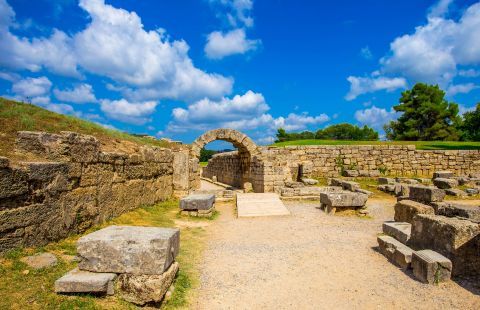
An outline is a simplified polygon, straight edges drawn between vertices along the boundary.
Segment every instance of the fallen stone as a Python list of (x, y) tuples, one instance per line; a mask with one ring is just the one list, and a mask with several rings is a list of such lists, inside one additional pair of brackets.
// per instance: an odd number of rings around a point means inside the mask
[(449, 171), (435, 171), (433, 175), (433, 179), (440, 178), (452, 178), (454, 176), (453, 172)]
[(31, 256), (24, 257), (20, 259), (23, 263), (27, 264), (30, 267), (35, 269), (39, 269), (52, 267), (56, 265), (58, 261), (56, 256), (50, 253), (40, 253), (42, 254), (38, 254)]
[(364, 207), (368, 197), (366, 194), (350, 192), (348, 191), (343, 191), (341, 192), (336, 192), (320, 193), (320, 208), (325, 210), (326, 213), (331, 215), (335, 214), (337, 207), (348, 208), (353, 208), (355, 209)]
[(471, 179), (468, 177), (464, 176), (460, 176), (460, 177), (453, 178), (457, 180), (459, 185), (464, 185), (470, 183), (471, 183)]
[(447, 281), (450, 279), (452, 270), (452, 263), (449, 259), (438, 253), (431, 250), (422, 250), (413, 252), (412, 258), (411, 265), (413, 269), (413, 273), (416, 278), (423, 283), (434, 284)]
[(425, 205), (415, 201), (409, 200), (401, 200), (396, 203), (394, 207), (395, 213), (394, 218), (396, 222), (406, 222), (412, 224), (413, 222), (413, 218), (418, 214), (434, 214), (434, 210), (431, 206)]
[(373, 196), (373, 192), (369, 191), (365, 189), (357, 189), (355, 192), (361, 193), (367, 195), (369, 198), (372, 194)]
[(215, 195), (211, 194), (192, 194), (186, 197), (185, 197), (180, 200), (180, 209), (183, 210), (206, 210), (211, 209), (215, 201)]
[(343, 181), (341, 185), (344, 190), (346, 190), (354, 192), (360, 189), (360, 187), (359, 183), (351, 181)]
[(395, 183), (395, 179), (391, 178), (384, 177), (379, 177), (377, 180), (379, 185), (380, 184), (391, 184)]
[(290, 182), (285, 182), (285, 186), (291, 188), (297, 188), (304, 187), (304, 184), (302, 182), (298, 182), (288, 181)]
[(449, 202), (440, 202), (438, 203), (432, 203), (432, 206), (435, 210), (435, 214), (444, 216), (449, 217), (459, 217), (466, 218), (477, 223), (480, 223), (480, 206), (464, 205), (459, 203)]
[(218, 176), (212, 176), (211, 180), (213, 181), (211, 182), (218, 182), (217, 177)]
[(451, 218), (439, 215), (423, 214), (415, 216), (412, 226), (412, 234), (409, 243), (414, 249), (430, 249), (440, 253), (451, 260), (453, 264), (452, 274), (456, 276), (459, 275), (465, 275), (476, 276), (480, 275), (480, 258), (478, 254), (480, 247), (480, 225), (467, 219), (457, 218)]
[(467, 195), (465, 192), (459, 189), (453, 188), (449, 189), (445, 189), (446, 195), (458, 197), (463, 197)]
[(409, 195), (410, 189), (409, 191), (410, 186), (409, 184), (403, 183), (395, 183), (394, 186), (394, 194), (397, 196), (409, 196)]
[(343, 175), (343, 176), (348, 177), (358, 177), (359, 175), (359, 171), (357, 170), (344, 170)]
[(77, 250), (78, 254), (82, 259), (78, 266), (82, 270), (98, 272), (106, 272), (140, 274), (162, 274), (171, 264), (175, 259), (178, 254), (179, 248), (179, 239), (180, 231), (177, 229), (150, 227), (122, 226), (111, 226), (87, 235), (79, 239), (77, 243)]
[(414, 186), (410, 186), (410, 192), (409, 196), (411, 200), (428, 203), (433, 202), (438, 202), (443, 201), (443, 200), (445, 196), (445, 191), (441, 189), (439, 189), (435, 187), (431, 187), (420, 185), (412, 185)]
[(410, 238), (411, 234), (411, 224), (406, 222), (384, 222), (382, 226), (383, 232), (385, 234), (395, 238), (395, 239), (404, 244), (406, 244)]
[(411, 184), (409, 185), (418, 184), (419, 182), (419, 181), (415, 179), (401, 177), (397, 177), (396, 179), (395, 177), (396, 182), (400, 183)]
[(377, 237), (377, 241), (379, 245), (379, 251), (388, 259), (403, 269), (408, 269), (410, 266), (412, 255), (413, 250), (408, 247), (392, 237), (383, 235)]
[(458, 186), (459, 184), (459, 183), (456, 179), (440, 178), (435, 178), (437, 179), (433, 179), (433, 184), (439, 188), (442, 189), (450, 189)]
[(76, 268), (72, 270), (56, 281), (55, 280), (54, 288), (56, 293), (91, 293), (113, 295), (114, 293), (114, 286), (113, 282), (116, 276), (114, 273), (102, 273), (83, 271)]
[(478, 195), (480, 192), (480, 190), (477, 188), (467, 188), (466, 190), (465, 188), (465, 192), (470, 196), (474, 195)]
[(180, 266), (175, 261), (163, 274), (157, 275), (143, 275), (121, 274), (118, 278), (116, 287), (122, 299), (135, 304), (144, 306), (147, 303), (158, 303), (163, 299), (166, 293), (173, 282)]
[(307, 185), (314, 185), (318, 184), (318, 180), (313, 179), (309, 178), (303, 178), (301, 179), (302, 183), (303, 183)]

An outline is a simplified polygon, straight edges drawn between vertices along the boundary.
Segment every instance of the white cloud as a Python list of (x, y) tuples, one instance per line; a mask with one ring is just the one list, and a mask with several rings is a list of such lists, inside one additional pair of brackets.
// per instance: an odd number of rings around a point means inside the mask
[(40, 77), (38, 78), (27, 78), (14, 82), (12, 87), (12, 91), (18, 96), (24, 99), (30, 97), (28, 98), (41, 96), (49, 94), (52, 84), (50, 80), (46, 77)]
[(253, 0), (210, 0), (210, 4), (219, 5), (222, 9), (217, 15), (226, 17), (228, 23), (233, 27), (245, 26), (246, 27), (252, 27), (254, 23), (251, 13), (253, 8)]
[(152, 120), (148, 117), (155, 111), (155, 109), (158, 103), (154, 101), (150, 101), (137, 103), (131, 103), (124, 99), (116, 100), (105, 100), (100, 100), (100, 104), (101, 110), (105, 113), (107, 117), (124, 122), (138, 125), (142, 125)]
[(458, 72), (459, 76), (466, 77), (476, 77), (480, 76), (480, 71), (479, 71), (472, 69), (469, 69), (465, 70), (461, 70)]
[(449, 6), (452, 4), (453, 0), (439, 0), (436, 4), (431, 7), (429, 11), (428, 18), (442, 17), (445, 16), (448, 11)]
[(225, 33), (218, 31), (213, 32), (208, 35), (206, 44), (204, 50), (208, 58), (215, 59), (220, 59), (230, 55), (239, 54), (243, 54), (249, 51), (254, 50), (258, 47), (261, 42), (260, 40), (251, 40), (246, 38), (245, 29), (235, 29)]
[(407, 81), (403, 78), (397, 77), (393, 78), (383, 77), (360, 77), (350, 76), (346, 79), (350, 82), (350, 89), (348, 93), (345, 97), (346, 100), (353, 100), (360, 95), (367, 93), (375, 92), (380, 90), (393, 91), (400, 88), (407, 88)]
[(360, 51), (360, 54), (363, 58), (367, 60), (371, 60), (373, 57), (373, 55), (369, 47), (367, 46), (363, 47)]
[(383, 125), (388, 123), (393, 120), (394, 120), (398, 117), (398, 113), (393, 110), (393, 108), (388, 111), (383, 108), (379, 108), (375, 106), (371, 106), (373, 107), (367, 109), (361, 110), (357, 110), (354, 115), (355, 119), (363, 125), (368, 125), (372, 127), (378, 129), (382, 129)]
[(473, 83), (465, 83), (467, 84), (462, 84), (450, 85), (447, 90), (446, 93), (448, 96), (453, 96), (457, 94), (461, 93), (465, 94), (468, 93), (474, 89), (478, 88), (480, 86), (478, 86)]
[(458, 105), (459, 109), (459, 115), (463, 115), (464, 113), (469, 112), (476, 110), (476, 106), (475, 105), (470, 107), (467, 107), (461, 104)]
[(76, 113), (73, 108), (72, 106), (65, 104), (61, 104), (47, 103), (49, 104), (44, 104), (43, 107), (50, 111), (55, 112), (61, 114), (74, 114)]
[(62, 90), (56, 89), (53, 90), (55, 97), (59, 100), (67, 102), (78, 103), (85, 103), (96, 102), (97, 100), (93, 92), (92, 86), (88, 84), (81, 84), (71, 89)]
[(8, 72), (4, 72), (0, 71), (0, 79), (6, 80), (7, 81), (14, 82), (20, 79), (21, 78), (20, 75), (14, 73)]

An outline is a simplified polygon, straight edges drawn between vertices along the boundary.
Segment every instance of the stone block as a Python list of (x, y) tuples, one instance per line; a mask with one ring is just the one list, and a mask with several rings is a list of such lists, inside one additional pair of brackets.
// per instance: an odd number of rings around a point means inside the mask
[(117, 274), (111, 273), (99, 273), (80, 270), (76, 268), (66, 274), (55, 282), (54, 287), (56, 293), (92, 293), (114, 295), (114, 280)]
[(394, 186), (394, 193), (397, 197), (402, 196), (409, 196), (410, 189), (410, 185), (405, 183), (395, 183)]
[(445, 191), (441, 189), (439, 189), (435, 187), (431, 187), (420, 185), (413, 185), (415, 186), (410, 186), (410, 192), (409, 196), (411, 200), (427, 203), (434, 202), (438, 202), (443, 201), (443, 200), (445, 196)]
[(442, 178), (435, 178), (437, 179), (433, 179), (433, 184), (437, 187), (441, 189), (450, 189), (458, 186), (459, 184), (459, 183), (456, 179)]
[(435, 214), (444, 216), (449, 217), (463, 217), (475, 222), (480, 223), (480, 207), (478, 206), (466, 205), (458, 203), (452, 202), (440, 202), (438, 203), (432, 203), (432, 206), (435, 210)]
[(304, 183), (306, 185), (314, 185), (318, 184), (318, 180), (313, 179), (309, 178), (303, 178), (301, 179), (302, 183)]
[(408, 269), (410, 266), (412, 255), (413, 250), (408, 247), (392, 237), (383, 235), (377, 237), (377, 241), (379, 245), (378, 249), (385, 257), (403, 269)]
[(28, 193), (28, 176), (26, 172), (22, 169), (16, 168), (2, 168), (0, 171), (0, 199), (5, 198), (13, 197), (23, 195)]
[(374, 194), (373, 193), (373, 192), (363, 189), (357, 189), (356, 191), (357, 193), (361, 193), (367, 195), (369, 197)]
[[(342, 207), (347, 207), (360, 208), (364, 206), (368, 198), (368, 196), (364, 194), (345, 191), (340, 192), (330, 192), (326, 193), (324, 192), (320, 193), (320, 202), (321, 206), (326, 206), (331, 208)], [(333, 213), (336, 211), (332, 209)]]
[(179, 239), (180, 231), (177, 229), (150, 227), (122, 226), (110, 226), (87, 235), (79, 239), (77, 243), (77, 251), (82, 260), (79, 264), (79, 269), (84, 270), (98, 272), (106, 272), (140, 274), (162, 274), (171, 264), (178, 254), (179, 248)]
[(423, 283), (434, 284), (447, 281), (450, 279), (452, 270), (452, 263), (449, 259), (438, 253), (427, 249), (413, 252), (411, 265), (413, 269), (413, 273), (416, 278)]
[(480, 275), (480, 258), (479, 254), (480, 248), (480, 226), (466, 219), (458, 218), (451, 218), (443, 216), (427, 214), (420, 214), (415, 217), (412, 224), (412, 234), (409, 243), (414, 249), (430, 249), (440, 253), (450, 259), (453, 264), (452, 274), (455, 276), (460, 275), (465, 275), (476, 276)]
[(435, 171), (433, 175), (433, 179), (440, 178), (452, 178), (454, 176), (453, 172), (449, 171)]
[(465, 191), (469, 196), (478, 195), (480, 193), (480, 189), (476, 188), (469, 188), (465, 189)]
[(457, 197), (463, 197), (467, 196), (466, 192), (462, 190), (454, 188), (450, 189), (446, 189), (445, 191), (446, 195)]
[(358, 177), (359, 175), (359, 171), (357, 170), (344, 170), (343, 172), (343, 176), (348, 177)]
[(418, 214), (434, 214), (434, 210), (431, 206), (425, 205), (415, 201), (409, 200), (401, 200), (396, 203), (394, 207), (395, 213), (394, 218), (396, 222), (406, 222), (412, 224), (413, 222), (413, 218)]
[(391, 184), (395, 183), (395, 179), (391, 178), (383, 177), (379, 177), (378, 180), (378, 184), (382, 184), (380, 185), (387, 184)]
[(144, 275), (122, 274), (118, 277), (116, 288), (121, 298), (129, 302), (142, 306), (148, 303), (157, 303), (161, 301), (174, 280), (179, 267), (178, 263), (174, 262), (163, 274), (157, 275)]
[(40, 269), (52, 267), (56, 265), (58, 261), (56, 256), (50, 253), (40, 253), (42, 254), (38, 254), (21, 258), (21, 261), (26, 264), (30, 267), (34, 269)]
[(345, 190), (354, 192), (361, 188), (360, 187), (359, 183), (351, 181), (342, 181), (341, 184), (342, 188)]
[(410, 238), (411, 234), (411, 224), (406, 222), (384, 222), (382, 226), (383, 232), (385, 234), (395, 238), (395, 239), (404, 244), (406, 244)]
[(416, 184), (420, 183), (419, 182), (418, 180), (409, 178), (401, 177), (396, 177), (395, 179), (397, 183), (401, 183), (413, 185)]
[(180, 200), (180, 209), (183, 210), (206, 210), (211, 209), (215, 201), (215, 195), (211, 194), (192, 194), (186, 197), (185, 197)]

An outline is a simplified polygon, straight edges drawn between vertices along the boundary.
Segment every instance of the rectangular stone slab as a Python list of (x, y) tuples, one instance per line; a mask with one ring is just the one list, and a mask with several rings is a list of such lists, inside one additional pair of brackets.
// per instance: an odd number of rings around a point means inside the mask
[(453, 172), (449, 171), (435, 171), (433, 175), (433, 179), (440, 178), (452, 178), (454, 176)]
[(116, 276), (114, 273), (98, 273), (80, 270), (77, 268), (70, 271), (55, 282), (54, 288), (56, 293), (96, 293), (112, 295), (114, 294), (114, 287), (113, 282)]
[(395, 213), (394, 218), (396, 222), (406, 222), (412, 224), (414, 217), (418, 214), (434, 214), (434, 210), (431, 206), (420, 203), (415, 201), (409, 200), (401, 200), (396, 203), (394, 207)]
[(421, 185), (418, 185), (414, 186), (410, 186), (409, 196), (410, 200), (427, 203), (434, 202), (439, 202), (444, 200), (445, 194), (446, 194), (444, 190), (434, 187), (425, 186)]
[(206, 210), (211, 209), (215, 201), (215, 195), (213, 194), (193, 194), (188, 196), (181, 199), (180, 202), (180, 209), (183, 210)]
[(364, 207), (368, 197), (366, 194), (361, 193), (357, 193), (346, 191), (341, 191), (343, 192), (338, 192), (320, 193), (320, 204), (326, 205), (334, 207)]
[(416, 278), (420, 281), (426, 283), (432, 284), (442, 282), (449, 280), (451, 276), (452, 266), (452, 262), (447, 258), (438, 253), (431, 250), (421, 250), (413, 253), (412, 258), (412, 263), (413, 273)]
[(398, 266), (404, 269), (408, 269), (410, 266), (413, 250), (392, 237), (384, 235), (377, 237), (377, 241), (379, 246), (379, 251), (392, 262)]
[(382, 226), (383, 230), (384, 233), (395, 238), (397, 240), (404, 244), (406, 244), (409, 239), (410, 239), (412, 226), (410, 223), (402, 222), (384, 222)]
[(77, 252), (82, 259), (78, 266), (82, 270), (97, 272), (106, 272), (140, 274), (162, 274), (173, 262), (179, 251), (179, 237), (180, 233), (179, 229), (148, 227), (126, 226), (110, 226), (80, 238), (77, 243)]

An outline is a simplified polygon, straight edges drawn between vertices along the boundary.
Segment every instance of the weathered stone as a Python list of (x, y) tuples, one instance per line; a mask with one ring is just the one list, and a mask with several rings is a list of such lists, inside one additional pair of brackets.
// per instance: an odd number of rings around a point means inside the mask
[(384, 233), (392, 237), (393, 237), (400, 242), (404, 244), (406, 244), (410, 238), (411, 234), (411, 224), (406, 222), (384, 222), (382, 226), (383, 232)]
[(163, 274), (157, 275), (143, 275), (121, 274), (118, 278), (117, 285), (116, 285), (118, 293), (120, 294), (121, 298), (129, 302), (139, 305), (144, 305), (148, 303), (158, 303), (163, 299), (166, 293), (173, 282), (179, 267), (178, 263), (174, 262)]
[(410, 186), (410, 192), (409, 196), (411, 200), (428, 203), (433, 202), (438, 202), (443, 201), (443, 200), (445, 196), (445, 191), (434, 187), (430, 187), (421, 185), (413, 185), (415, 186)]
[(253, 192), (253, 188), (252, 183), (248, 182), (245, 182), (243, 185), (244, 192), (246, 193)]
[(394, 186), (395, 186), (394, 190), (394, 194), (397, 196), (409, 196), (410, 189), (410, 185), (409, 185), (405, 183), (395, 183)]
[(211, 176), (213, 177), (211, 178), (213, 182), (218, 182), (217, 177), (218, 176), (213, 175), (215, 176)]
[(5, 198), (13, 197), (23, 195), (28, 193), (28, 177), (27, 173), (23, 169), (15, 168), (0, 168), (0, 199)]
[(453, 172), (449, 171), (435, 171), (433, 175), (433, 179), (442, 178), (452, 178), (454, 176)]
[(458, 197), (463, 197), (467, 195), (466, 192), (459, 189), (454, 188), (452, 189), (446, 189), (445, 191), (447, 196), (448, 195)]
[(444, 216), (449, 217), (463, 217), (475, 222), (480, 223), (480, 206), (464, 205), (459, 203), (451, 202), (440, 202), (438, 203), (432, 203), (432, 206), (435, 210), (435, 214)]
[(465, 189), (465, 191), (468, 195), (472, 196), (473, 195), (478, 195), (480, 193), (480, 189), (476, 188), (469, 188)]
[(140, 274), (161, 274), (169, 267), (178, 254), (179, 248), (179, 237), (180, 233), (178, 229), (150, 227), (120, 226), (111, 226), (87, 235), (79, 239), (77, 243), (77, 251), (82, 260), (79, 264), (79, 269), (97, 272), (107, 272)]
[(352, 191), (353, 192), (354, 192), (361, 188), (360, 187), (359, 183), (351, 181), (342, 181), (341, 185), (344, 190)]
[(56, 265), (58, 261), (56, 256), (50, 253), (42, 253), (31, 256), (29, 256), (21, 258), (21, 261), (31, 267), (35, 269), (39, 269), (52, 267)]
[(3, 168), (7, 168), (9, 165), (9, 159), (5, 157), (0, 156), (0, 169)]
[(302, 184), (303, 183), (307, 185), (314, 185), (318, 184), (318, 180), (313, 179), (309, 178), (302, 178), (301, 182), (302, 180)]
[(409, 269), (412, 257), (412, 249), (393, 238), (392, 237), (383, 235), (377, 237), (377, 241), (379, 245), (379, 251), (386, 257), (391, 261), (403, 269)]
[(400, 177), (398, 177), (394, 179), (397, 181), (395, 182), (400, 183), (409, 184), (411, 185), (420, 183), (419, 182), (419, 181), (415, 179)]
[(304, 183), (300, 182), (287, 181), (289, 182), (285, 182), (285, 186), (291, 188), (297, 188), (304, 187)]
[(55, 293), (92, 293), (114, 295), (114, 280), (117, 274), (111, 273), (102, 273), (83, 271), (76, 268), (66, 274), (55, 282)]
[(412, 224), (413, 222), (413, 218), (418, 214), (434, 214), (434, 209), (430, 206), (426, 205), (410, 200), (401, 200), (396, 203), (394, 207), (395, 211), (394, 218), (396, 222), (406, 222)]
[(395, 180), (392, 178), (383, 177), (379, 177), (378, 180), (378, 184), (391, 184), (395, 183)]
[(358, 177), (359, 175), (359, 171), (357, 170), (344, 170), (343, 176), (348, 177)]
[(426, 283), (430, 284), (434, 284), (447, 281), (450, 279), (452, 270), (452, 262), (447, 258), (438, 253), (431, 250), (422, 250), (413, 252), (411, 264), (413, 271), (414, 276), (420, 281)]
[(458, 181), (454, 179), (444, 178), (435, 178), (437, 179), (433, 179), (433, 184), (439, 188), (444, 189), (448, 189), (456, 187), (459, 185)]
[(369, 198), (372, 194), (373, 196), (373, 192), (369, 191), (365, 189), (357, 189), (356, 192), (364, 194), (368, 196)]
[(458, 218), (451, 218), (443, 216), (422, 214), (415, 217), (412, 226), (412, 234), (409, 243), (413, 248), (420, 249), (428, 248), (438, 252), (450, 259), (453, 264), (453, 275), (480, 275), (480, 258), (478, 254), (480, 247), (480, 226), (466, 219)]
[(368, 199), (368, 196), (364, 194), (345, 191), (341, 192), (332, 192), (326, 193), (324, 192), (320, 193), (320, 203), (331, 206), (336, 207), (363, 207)]
[(211, 209), (213, 205), (215, 202), (215, 195), (211, 194), (192, 194), (180, 200), (180, 209), (183, 210), (206, 210)]

